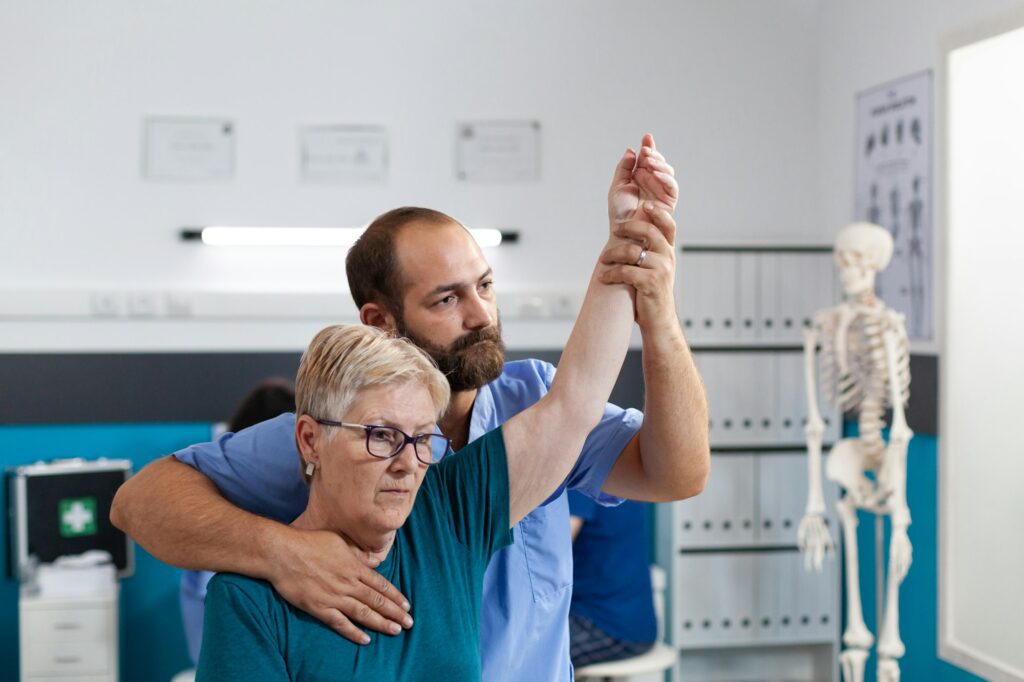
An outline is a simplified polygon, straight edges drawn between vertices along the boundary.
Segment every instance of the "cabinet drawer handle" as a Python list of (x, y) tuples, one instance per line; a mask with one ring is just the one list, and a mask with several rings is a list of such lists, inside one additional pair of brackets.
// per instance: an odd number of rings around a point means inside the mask
[(77, 656), (54, 656), (54, 663), (66, 664), (77, 663), (81, 662), (81, 658)]
[(66, 622), (62, 623), (57, 623), (53, 626), (55, 630), (77, 630), (81, 629), (81, 624), (73, 622)]

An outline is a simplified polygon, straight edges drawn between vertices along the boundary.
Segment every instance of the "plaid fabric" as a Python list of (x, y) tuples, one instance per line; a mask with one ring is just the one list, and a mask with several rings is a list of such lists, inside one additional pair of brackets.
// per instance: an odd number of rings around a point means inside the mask
[(630, 642), (619, 640), (609, 635), (587, 619), (570, 614), (569, 618), (570, 634), (570, 654), (573, 667), (581, 667), (594, 663), (616, 661), (637, 656), (647, 652), (653, 647), (653, 642), (647, 643)]

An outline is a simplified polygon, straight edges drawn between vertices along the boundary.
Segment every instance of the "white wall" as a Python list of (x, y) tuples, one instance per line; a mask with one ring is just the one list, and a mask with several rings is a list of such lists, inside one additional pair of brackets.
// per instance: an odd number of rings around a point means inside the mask
[[(197, 224), (357, 225), (398, 204), (439, 207), (472, 225), (518, 228), (523, 242), (490, 253), (502, 290), (580, 291), (605, 230), (603, 199), (611, 167), (621, 151), (650, 129), (675, 164), (682, 188), (679, 216), (683, 241), (816, 239), (821, 230), (815, 188), (816, 143), (818, 3), (808, 0), (619, 3), (608, 0), (558, 2), (381, 2), (211, 0), (203, 3), (2, 0), (0, 14), (0, 304), (9, 314), (22, 291), (44, 289), (78, 292), (56, 308), (88, 310), (81, 297), (96, 292), (211, 290), (340, 293), (346, 291), (340, 252), (217, 250), (178, 242), (178, 227)], [(156, 184), (140, 178), (141, 123), (149, 115), (215, 115), (234, 119), (238, 132), (236, 176), (229, 183)], [(456, 120), (534, 117), (543, 123), (543, 180), (527, 185), (470, 185), (453, 180), (453, 133)], [(302, 186), (297, 180), (297, 127), (309, 123), (382, 124), (391, 133), (391, 178), (385, 187)], [(0, 337), (17, 337), (19, 348), (46, 341), (30, 320)], [(214, 344), (231, 343), (230, 324)]]
[(1024, 550), (1019, 543), (1006, 543), (1000, 538), (1024, 536), (1024, 504), (1017, 484), (998, 484), (1024, 479), (1024, 448), (1006, 438), (1007, 427), (1019, 419), (1018, 398), (1024, 389), (1024, 367), (1019, 358), (1024, 346), (1024, 319), (1010, 311), (1019, 310), (1020, 273), (1024, 263), (1024, 196), (1021, 192), (1020, 170), (1024, 155), (1024, 90), (1020, 74), (1024, 73), (1024, 14), (1021, 10), (1012, 22), (975, 37), (949, 54), (949, 191), (947, 276), (949, 284), (943, 370), (942, 446), (942, 519), (940, 527), (942, 571), (940, 626), (943, 655), (992, 680), (1024, 680), (1024, 652), (1018, 623), (1024, 607), (1024, 592), (1017, 583), (1024, 572)]
[[(824, 235), (832, 235), (853, 218), (854, 205), (855, 141), (854, 102), (858, 92), (902, 76), (929, 69), (937, 70), (941, 59), (940, 42), (945, 36), (1024, 4), (1019, 0), (860, 0), (821, 3), (818, 55), (818, 178)], [(941, 146), (936, 147), (936, 160), (941, 157)], [(936, 116), (942, 118), (941, 107), (936, 107)]]
[[(820, 197), (820, 220), (821, 238), (830, 242), (837, 230), (854, 218), (855, 130), (854, 112), (857, 93), (897, 78), (930, 69), (935, 75), (935, 176), (932, 215), (937, 218), (933, 230), (940, 261), (942, 256), (942, 195), (941, 178), (944, 151), (940, 134), (944, 118), (939, 67), (942, 58), (941, 43), (951, 35), (1024, 5), (1020, 0), (902, 0), (895, 2), (885, 0), (841, 1), (822, 2), (818, 38), (818, 98), (817, 187)], [(941, 328), (943, 282), (936, 276), (937, 334)], [(929, 343), (914, 343), (914, 351), (937, 352), (937, 341)], [(941, 272), (939, 262), (933, 272)]]

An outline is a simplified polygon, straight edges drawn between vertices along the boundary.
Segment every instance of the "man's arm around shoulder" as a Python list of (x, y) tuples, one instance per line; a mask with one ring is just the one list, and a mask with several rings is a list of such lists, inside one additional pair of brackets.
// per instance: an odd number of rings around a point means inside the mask
[(132, 537), (158, 559), (181, 568), (232, 572), (268, 580), (287, 601), (310, 613), (353, 642), (365, 642), (366, 636), (352, 621), (381, 632), (394, 633), (398, 623), (409, 623), (405, 597), (373, 569), (366, 553), (354, 550), (338, 535), (324, 531), (301, 531), (239, 509), (221, 496), (214, 482), (188, 465), (171, 456), (150, 463), (120, 487), (111, 508), (111, 522)]
[[(273, 535), (284, 527), (270, 520), (245, 512), (224, 499), (213, 482), (195, 469), (170, 455), (146, 466), (118, 489), (111, 510), (111, 521), (161, 561), (185, 569), (229, 571), (269, 580), (268, 564), (272, 558), (267, 550), (281, 539)], [(266, 540), (266, 547), (259, 540)]]

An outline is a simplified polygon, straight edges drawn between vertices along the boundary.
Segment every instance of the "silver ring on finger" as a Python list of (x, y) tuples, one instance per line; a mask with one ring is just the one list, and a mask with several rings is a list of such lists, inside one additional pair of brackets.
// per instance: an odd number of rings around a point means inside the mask
[(642, 265), (647, 257), (648, 251), (646, 248), (642, 248), (638, 258), (634, 265), (638, 267)]

